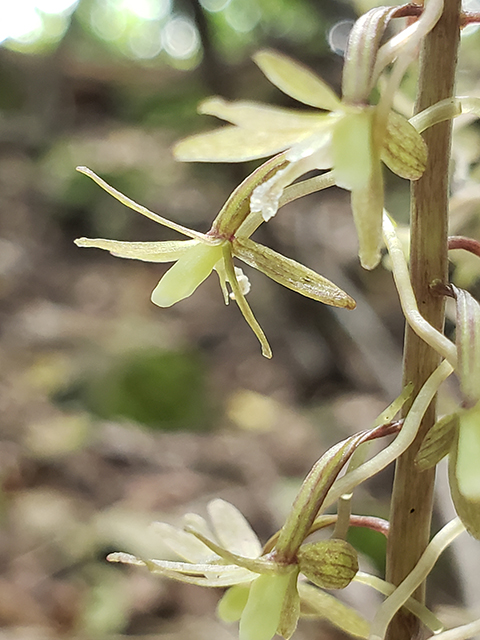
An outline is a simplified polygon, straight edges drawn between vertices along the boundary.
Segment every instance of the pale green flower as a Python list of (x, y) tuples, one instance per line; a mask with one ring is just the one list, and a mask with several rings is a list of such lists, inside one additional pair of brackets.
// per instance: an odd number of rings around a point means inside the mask
[(215, 161), (236, 162), (265, 157), (284, 151), (287, 165), (257, 187), (252, 194), (252, 212), (260, 211), (266, 221), (275, 215), (284, 189), (299, 177), (314, 169), (333, 169), (336, 184), (350, 191), (353, 213), (359, 239), (359, 255), (363, 266), (370, 269), (377, 265), (380, 257), (383, 199), (382, 160), (394, 172), (405, 179), (416, 180), (421, 176), (426, 166), (426, 147), (420, 135), (406, 119), (393, 112), (389, 113), (384, 133), (379, 132), (377, 125), (377, 107), (342, 102), (328, 86), (308, 68), (277, 52), (266, 50), (256, 54), (253, 59), (270, 81), (286, 94), (301, 102), (322, 112), (285, 109), (252, 102), (229, 102), (217, 97), (208, 99), (199, 106), (199, 113), (216, 116), (232, 124), (210, 132), (192, 136), (178, 143), (174, 149), (178, 160), (208, 162)]
[[(164, 523), (154, 523), (165, 545), (182, 558), (181, 562), (162, 560), (143, 560), (125, 553), (113, 553), (107, 558), (111, 561), (146, 566), (151, 572), (195, 585), (211, 587), (229, 587), (218, 605), (217, 613), (224, 622), (239, 622), (240, 640), (269, 640), (277, 633), (288, 639), (295, 630), (303, 601), (309, 615), (328, 619), (341, 628), (360, 637), (368, 637), (368, 625), (361, 616), (332, 597), (298, 579), (302, 566), (312, 567), (311, 556), (315, 555), (315, 572), (309, 578), (325, 588), (343, 588), (352, 580), (358, 568), (352, 548), (342, 540), (324, 541), (320, 553), (314, 545), (308, 545), (298, 561), (288, 564), (275, 562), (275, 550), (264, 555), (259, 540), (244, 517), (232, 504), (216, 498), (207, 506), (210, 522), (195, 514), (187, 514), (184, 519), (185, 529), (180, 529)], [(341, 562), (347, 557), (346, 566), (339, 580), (338, 573), (339, 557)]]
[(177, 231), (191, 239), (159, 242), (125, 242), (106, 239), (79, 238), (74, 242), (81, 247), (92, 247), (110, 251), (114, 256), (151, 262), (175, 262), (164, 275), (154, 290), (151, 297), (153, 303), (161, 307), (168, 307), (190, 296), (213, 270), (217, 272), (226, 305), (233, 298), (260, 342), (264, 356), (271, 357), (271, 350), (264, 333), (255, 318), (245, 298), (250, 286), (245, 274), (232, 262), (235, 256), (277, 282), (309, 298), (335, 306), (352, 309), (356, 306), (354, 300), (330, 281), (306, 267), (244, 236), (237, 237), (235, 233), (249, 214), (249, 181), (253, 180), (255, 185), (264, 174), (275, 170), (275, 162), (269, 161), (245, 180), (232, 194), (213, 223), (211, 230), (206, 235), (187, 228), (163, 218), (134, 202), (107, 184), (89, 169), (83, 167), (79, 169), (122, 203), (161, 224)]

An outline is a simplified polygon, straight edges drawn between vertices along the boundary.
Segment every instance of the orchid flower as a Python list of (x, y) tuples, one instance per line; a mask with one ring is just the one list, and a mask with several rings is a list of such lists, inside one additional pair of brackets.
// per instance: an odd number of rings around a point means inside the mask
[(300, 176), (314, 169), (333, 169), (335, 183), (351, 192), (352, 209), (359, 239), (359, 254), (363, 267), (370, 269), (377, 266), (380, 256), (383, 198), (382, 160), (397, 175), (412, 180), (420, 178), (426, 166), (427, 151), (421, 136), (407, 120), (393, 111), (389, 112), (384, 135), (380, 139), (376, 128), (377, 107), (340, 100), (330, 87), (308, 68), (275, 51), (265, 50), (254, 55), (254, 61), (272, 83), (289, 96), (322, 112), (287, 109), (251, 102), (229, 102), (217, 97), (208, 99), (199, 105), (199, 113), (216, 116), (233, 124), (213, 131), (192, 136), (178, 143), (174, 150), (177, 160), (208, 162), (216, 161), (237, 162), (266, 157), (286, 150), (285, 157), (287, 164), (255, 189), (251, 197), (252, 212), (260, 212), (266, 221), (276, 213), (284, 189)]
[(109, 185), (89, 169), (80, 166), (78, 170), (91, 178), (110, 194), (125, 205), (155, 221), (188, 237), (190, 239), (158, 242), (124, 242), (106, 239), (79, 238), (74, 242), (80, 247), (94, 247), (109, 251), (114, 256), (152, 262), (172, 262), (176, 263), (164, 274), (151, 296), (152, 302), (161, 307), (168, 307), (190, 296), (213, 270), (217, 272), (226, 305), (232, 298), (237, 303), (244, 317), (260, 342), (263, 355), (270, 358), (272, 353), (265, 335), (250, 309), (245, 297), (249, 290), (249, 282), (241, 270), (234, 266), (233, 258), (237, 257), (281, 284), (307, 297), (335, 306), (351, 309), (355, 307), (354, 300), (329, 280), (293, 260), (251, 240), (245, 235), (235, 235), (250, 213), (249, 201), (252, 190), (263, 179), (267, 179), (286, 163), (283, 158), (276, 158), (263, 165), (247, 178), (232, 194), (214, 221), (209, 233), (204, 234), (170, 221), (152, 212), (128, 198)]
[[(240, 640), (270, 640), (277, 632), (288, 640), (294, 632), (302, 607), (310, 617), (325, 617), (345, 631), (362, 638), (368, 637), (368, 624), (360, 615), (330, 595), (320, 591), (317, 587), (332, 588), (343, 588), (352, 580), (358, 568), (355, 552), (344, 540), (331, 540), (305, 545), (299, 549), (298, 559), (289, 564), (276, 562), (274, 552), (264, 553), (258, 538), (242, 514), (232, 504), (217, 498), (207, 506), (210, 524), (197, 514), (185, 514), (183, 530), (164, 523), (155, 523), (155, 527), (166, 546), (183, 559), (183, 561), (143, 560), (125, 553), (113, 553), (108, 556), (109, 561), (145, 566), (152, 572), (180, 581), (207, 587), (229, 587), (220, 601), (217, 610), (218, 616), (225, 622), (239, 621)], [(299, 575), (304, 567), (312, 567), (312, 557), (316, 568), (314, 577), (306, 568), (310, 580), (314, 579), (316, 586), (306, 584), (303, 576), (299, 581)]]

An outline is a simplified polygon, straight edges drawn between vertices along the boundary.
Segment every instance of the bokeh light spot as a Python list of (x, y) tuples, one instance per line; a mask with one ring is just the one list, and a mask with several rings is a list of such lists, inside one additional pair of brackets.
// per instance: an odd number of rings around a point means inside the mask
[(188, 59), (198, 52), (200, 45), (199, 35), (194, 25), (189, 19), (179, 16), (171, 19), (165, 26), (162, 33), (162, 40), (165, 51), (173, 58), (182, 59)]

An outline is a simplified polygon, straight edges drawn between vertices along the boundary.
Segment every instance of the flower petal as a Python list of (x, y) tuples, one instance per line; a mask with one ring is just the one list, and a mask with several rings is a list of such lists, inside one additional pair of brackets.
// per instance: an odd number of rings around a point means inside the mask
[(261, 555), (262, 547), (258, 538), (248, 522), (243, 515), (235, 506), (230, 503), (220, 499), (216, 499), (211, 501), (208, 505), (208, 510), (216, 536), (222, 546), (234, 553), (249, 558), (257, 558)]
[(352, 191), (351, 198), (352, 211), (359, 241), (359, 256), (362, 267), (369, 270), (374, 269), (379, 263), (381, 257), (382, 235), (382, 222), (384, 198), (382, 167), (378, 161), (373, 163), (371, 176), (369, 181), (363, 188)]
[(272, 279), (284, 286), (312, 299), (334, 306), (351, 309), (355, 308), (355, 301), (332, 282), (305, 266), (249, 239), (243, 238), (235, 238), (233, 245), (235, 255), (251, 266), (259, 270)]
[(152, 293), (151, 299), (153, 303), (161, 307), (168, 307), (190, 296), (203, 281), (207, 278), (222, 255), (222, 249), (221, 245), (211, 246), (201, 243), (190, 248), (188, 252), (172, 267), (168, 270)]
[(458, 482), (458, 487), (461, 494), (468, 500), (474, 501), (480, 510), (480, 470), (479, 466), (480, 454), (480, 404), (476, 404), (475, 408), (459, 413), (459, 423), (457, 449), (456, 468), (455, 472)]
[(211, 97), (202, 102), (198, 109), (198, 113), (214, 116), (227, 121), (239, 127), (250, 130), (260, 130), (271, 131), (288, 129), (301, 130), (306, 130), (310, 133), (318, 126), (322, 126), (326, 115), (316, 113), (278, 107), (252, 101), (239, 101), (229, 102), (220, 97)]
[(239, 636), (240, 640), (270, 640), (275, 634), (280, 621), (283, 604), (291, 576), (288, 574), (283, 575), (260, 575), (252, 584), (247, 603), (240, 619)]
[[(456, 511), (462, 522), (470, 535), (480, 540), (480, 500), (470, 498), (463, 493), (464, 487), (469, 491), (474, 490), (475, 494), (478, 490), (478, 484), (476, 480), (478, 476), (478, 456), (475, 460), (476, 466), (472, 474), (472, 466), (473, 461), (469, 459), (469, 451), (468, 453), (469, 440), (472, 434), (468, 433), (469, 424), (462, 425), (468, 429), (462, 435), (463, 444), (460, 447), (460, 433), (461, 429), (458, 430), (449, 458), (449, 481), (452, 498)], [(476, 441), (473, 453), (478, 450), (478, 438), (471, 438)], [(463, 450), (466, 444), (467, 451)], [(463, 463), (467, 463), (462, 469)]]
[(73, 242), (80, 247), (90, 247), (97, 248), (109, 251), (114, 256), (123, 258), (136, 259), (149, 262), (168, 262), (175, 261), (183, 257), (188, 250), (199, 243), (198, 240), (188, 240), (156, 242), (127, 242), (103, 239), (78, 238)]
[(206, 563), (216, 559), (220, 558), (201, 542), (192, 535), (182, 530), (165, 523), (160, 522), (156, 522), (152, 524), (154, 530), (160, 534), (163, 543), (172, 551), (185, 560), (192, 563)]
[(425, 170), (427, 161), (427, 147), (423, 139), (416, 129), (404, 118), (400, 115), (394, 112), (390, 112), (388, 119), (386, 133), (381, 154), (382, 161), (395, 173), (403, 178), (411, 180), (418, 180), (422, 175)]
[(293, 634), (295, 632), (300, 614), (300, 600), (297, 587), (298, 577), (298, 572), (293, 572), (290, 579), (286, 592), (282, 608), (280, 620), (277, 629), (277, 634), (288, 640)]
[(300, 596), (301, 608), (302, 615), (315, 618), (325, 619), (343, 631), (355, 637), (362, 638), (369, 638), (370, 624), (353, 609), (344, 604), (334, 597), (309, 584), (299, 583), (298, 588)]
[(290, 129), (279, 131), (269, 131), (257, 130), (249, 134), (245, 129), (234, 126), (226, 126), (209, 132), (191, 136), (182, 140), (175, 145), (173, 150), (175, 158), (180, 161), (189, 162), (241, 162), (270, 156), (285, 150), (293, 144), (311, 135), (311, 130), (299, 129)]
[(250, 586), (242, 585), (235, 585), (228, 589), (218, 604), (217, 609), (217, 615), (222, 621), (230, 623), (239, 620), (247, 602), (250, 590)]
[(372, 172), (373, 159), (372, 154), (373, 141), (372, 132), (373, 117), (374, 113), (372, 109), (363, 108), (360, 110), (346, 114), (334, 124), (332, 146), (333, 164), (337, 185), (351, 191), (365, 187), (369, 180)]
[(264, 74), (275, 86), (288, 95), (308, 105), (329, 111), (333, 111), (341, 107), (341, 101), (327, 84), (308, 68), (286, 56), (272, 50), (264, 50), (255, 54), (253, 58)]

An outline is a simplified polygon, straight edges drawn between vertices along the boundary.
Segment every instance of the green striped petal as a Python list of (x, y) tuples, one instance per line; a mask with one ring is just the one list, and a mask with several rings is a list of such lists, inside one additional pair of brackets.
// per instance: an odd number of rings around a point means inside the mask
[(332, 306), (353, 309), (356, 305), (355, 301), (347, 294), (332, 282), (305, 266), (249, 239), (243, 238), (235, 238), (234, 245), (234, 254), (249, 265), (257, 269), (278, 283), (305, 296)]
[(381, 155), (382, 161), (389, 167), (391, 171), (403, 178), (411, 180), (418, 180), (423, 174), (425, 170), (427, 161), (427, 147), (423, 139), (413, 125), (400, 115), (394, 112), (390, 112), (388, 119), (386, 132)]

